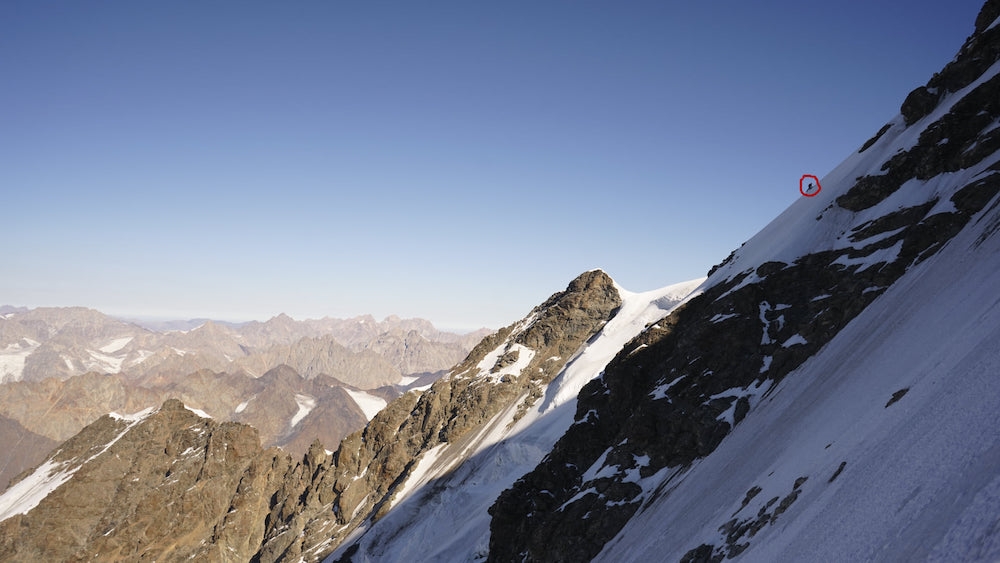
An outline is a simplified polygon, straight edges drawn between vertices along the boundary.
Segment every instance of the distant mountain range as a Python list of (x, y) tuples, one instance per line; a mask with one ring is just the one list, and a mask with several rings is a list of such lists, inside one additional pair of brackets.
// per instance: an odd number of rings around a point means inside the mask
[[(38, 381), (52, 377), (61, 379), (89, 372), (120, 374), (140, 380), (206, 369), (257, 376), (283, 362), (294, 367), (307, 377), (323, 373), (364, 388), (396, 383), (405, 375), (443, 370), (461, 359), (489, 330), (485, 329), (462, 335), (437, 330), (428, 320), (389, 317), (380, 322), (368, 315), (349, 319), (294, 320), (283, 314), (264, 322), (222, 323), (209, 320), (168, 322), (160, 326), (181, 327), (157, 331), (85, 308), (58, 308), (16, 309), (8, 306), (0, 316), (0, 383), (15, 381)], [(318, 359), (313, 352), (321, 352), (325, 355)]]
[(219, 419), (252, 423), (260, 432), (264, 445), (279, 445), (300, 455), (314, 438), (333, 445), (351, 431), (363, 426), (379, 407), (410, 388), (428, 384), (462, 357), (490, 330), (461, 335), (439, 331), (427, 320), (389, 317), (380, 322), (371, 317), (296, 321), (282, 314), (265, 322), (226, 324), (210, 321), (185, 321), (170, 326), (188, 326), (185, 330), (156, 331), (85, 308), (3, 308), (0, 320), (0, 449), (14, 453), (0, 464), (0, 484), (36, 462), (50, 449), (106, 412), (136, 412), (175, 396)]

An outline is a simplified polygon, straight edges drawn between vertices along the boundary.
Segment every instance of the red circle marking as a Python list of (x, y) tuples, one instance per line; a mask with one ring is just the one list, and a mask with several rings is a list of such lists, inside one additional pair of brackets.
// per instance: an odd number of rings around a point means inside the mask
[[(800, 193), (804, 196), (809, 197), (813, 197), (819, 194), (821, 190), (821, 186), (818, 179), (815, 175), (805, 174), (800, 178)], [(804, 183), (807, 178), (812, 179), (815, 184), (815, 192), (807, 193), (804, 187)]]

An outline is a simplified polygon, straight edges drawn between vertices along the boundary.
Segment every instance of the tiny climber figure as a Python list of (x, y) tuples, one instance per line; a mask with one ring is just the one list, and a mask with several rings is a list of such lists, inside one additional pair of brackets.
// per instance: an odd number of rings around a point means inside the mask
[(818, 179), (816, 176), (808, 174), (803, 174), (799, 181), (798, 187), (801, 194), (806, 197), (812, 197), (818, 195), (822, 188)]

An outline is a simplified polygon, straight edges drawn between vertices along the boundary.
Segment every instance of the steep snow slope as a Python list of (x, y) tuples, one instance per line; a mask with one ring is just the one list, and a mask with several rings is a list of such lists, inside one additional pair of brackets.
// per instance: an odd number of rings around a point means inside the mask
[(574, 422), (537, 467), (517, 480), (491, 507), (490, 560), (650, 560), (717, 561), (744, 553), (758, 560), (846, 560), (955, 554), (971, 560), (993, 552), (992, 530), (1000, 520), (997, 412), (1000, 402), (996, 384), (981, 380), (1000, 363), (992, 343), (998, 335), (996, 234), (1000, 226), (1000, 28), (991, 25), (1000, 13), (1000, 1), (989, 1), (957, 58), (905, 99), (899, 116), (822, 180), (823, 190), (817, 197), (803, 197), (720, 265), (685, 305), (629, 343), (599, 377), (582, 388)]
[(492, 423), (470, 439), (442, 445), (425, 454), (397, 497), (394, 508), (370, 528), (355, 535), (355, 543), (349, 540), (327, 560), (334, 561), (350, 549), (352, 561), (469, 560), (485, 556), (488, 546), (489, 517), (487, 510), (499, 493), (537, 464), (573, 420), (577, 394), (585, 383), (600, 374), (606, 364), (624, 345), (648, 325), (662, 318), (684, 300), (704, 280), (695, 280), (644, 293), (631, 293), (617, 286), (623, 302), (619, 311), (548, 386), (543, 397), (525, 415), (515, 422), (517, 403), (498, 415)]
[[(598, 558), (605, 561), (678, 560), (700, 545), (745, 547), (743, 561), (789, 561), (932, 560), (994, 561), (1000, 559), (1000, 537), (995, 530), (1000, 518), (1000, 377), (1000, 293), (1000, 237), (989, 238), (977, 245), (980, 236), (1000, 217), (995, 210), (956, 238), (939, 254), (914, 268), (843, 330), (818, 354), (795, 371), (712, 453), (672, 480), (646, 483), (655, 499), (642, 508)], [(764, 525), (760, 513), (777, 517)], [(777, 516), (774, 510), (783, 503), (787, 510)], [(772, 498), (783, 499), (762, 510)]]
[[(733, 257), (710, 277), (705, 286), (716, 285), (742, 272), (753, 271), (765, 262), (778, 261), (790, 264), (800, 258), (820, 251), (862, 247), (875, 241), (871, 239), (851, 240), (848, 234), (856, 227), (885, 216), (895, 211), (920, 205), (930, 201), (940, 200), (928, 215), (955, 210), (949, 197), (956, 189), (983, 175), (998, 158), (987, 158), (972, 167), (940, 175), (927, 180), (912, 179), (877, 204), (857, 212), (838, 206), (836, 200), (845, 195), (860, 176), (884, 176), (887, 157), (913, 149), (927, 129), (949, 113), (957, 102), (1000, 73), (1000, 61), (992, 65), (981, 77), (957, 92), (949, 93), (934, 111), (911, 126), (906, 126), (903, 115), (895, 117), (878, 141), (865, 151), (852, 154), (821, 180), (822, 190), (817, 196), (800, 198), (734, 253)], [(761, 278), (751, 273), (741, 284), (747, 285)]]

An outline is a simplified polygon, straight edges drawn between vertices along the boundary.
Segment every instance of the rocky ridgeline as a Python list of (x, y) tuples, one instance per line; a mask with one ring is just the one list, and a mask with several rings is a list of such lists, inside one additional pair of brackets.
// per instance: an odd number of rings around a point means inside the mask
[[(175, 396), (219, 419), (250, 423), (260, 430), (264, 445), (282, 445), (295, 455), (302, 455), (314, 438), (333, 445), (368, 421), (366, 416), (344, 389), (365, 390), (387, 401), (399, 395), (402, 378), (439, 374), (462, 359), (485, 332), (457, 335), (436, 330), (427, 320), (390, 317), (380, 323), (369, 317), (297, 321), (282, 314), (268, 321), (232, 326), (206, 321), (188, 331), (154, 332), (81, 307), (29, 310), (6, 309), (0, 320), (0, 382), (0, 449), (15, 452), (0, 463), (0, 488), (24, 469), (39, 463), (54, 444), (69, 438), (106, 412), (137, 412)], [(303, 401), (315, 407), (298, 425), (288, 426)]]
[[(1000, 190), (1000, 164), (990, 163), (1000, 146), (1000, 130), (989, 128), (1000, 120), (1000, 76), (981, 82), (931, 125), (919, 121), (934, 112), (947, 95), (971, 86), (1000, 56), (1000, 27), (985, 29), (1000, 13), (1000, 2), (989, 2), (957, 59), (904, 102), (902, 119), (879, 133), (918, 124), (923, 129), (912, 148), (884, 157), (880, 174), (859, 176), (855, 185), (816, 218), (818, 228), (826, 220), (850, 225), (831, 248), (803, 255), (791, 263), (767, 262), (750, 271), (734, 272), (724, 262), (709, 280), (708, 289), (634, 340), (609, 364), (604, 375), (588, 384), (579, 396), (575, 423), (541, 464), (504, 493), (491, 508), (490, 561), (535, 560), (585, 561), (593, 558), (647, 499), (637, 481), (670, 467), (678, 471), (711, 452), (767, 391), (821, 348), (906, 271), (934, 254), (995, 198)], [(928, 180), (975, 167), (983, 169), (971, 182), (936, 192), (911, 179)], [(721, 560), (732, 546), (701, 546), (691, 561)], [(900, 190), (910, 190), (907, 200), (917, 202), (907, 207), (878, 206)], [(862, 151), (880, 147), (877, 137), (863, 146)]]
[[(622, 302), (612, 280), (601, 271), (586, 272), (531, 313), (526, 319), (483, 340), (449, 375), (438, 380), (426, 392), (409, 392), (388, 404), (363, 430), (349, 435), (332, 455), (315, 441), (298, 463), (280, 449), (261, 449), (258, 432), (251, 426), (202, 418), (169, 399), (157, 412), (134, 421), (104, 416), (64, 444), (39, 470), (54, 466), (60, 471), (77, 470), (33, 510), (0, 522), (0, 557), (11, 561), (108, 559), (141, 560), (277, 561), (316, 560), (333, 551), (348, 534), (366, 521), (383, 515), (422, 455), (438, 444), (458, 442), (488, 424), (503, 410), (532, 404), (568, 361), (615, 313)], [(26, 484), (40, 475), (29, 472), (22, 476)], [(32, 533), (43, 526), (45, 534)]]
[(517, 404), (531, 404), (577, 350), (611, 318), (622, 302), (612, 280), (601, 271), (585, 272), (562, 291), (532, 311), (526, 319), (483, 340), (465, 360), (423, 394), (409, 393), (389, 404), (363, 430), (347, 437), (334, 455), (318, 465), (313, 481), (284, 492), (261, 552), (264, 560), (291, 560), (304, 554), (308, 560), (331, 551), (351, 532), (370, 518), (379, 519), (392, 505), (393, 499), (423, 454), (441, 443), (456, 443), (493, 420), (498, 413)]
[(133, 420), (106, 415), (63, 444), (35, 473), (27, 475), (15, 488), (44, 487), (46, 480), (66, 478), (64, 485), (55, 488), (26, 514), (16, 514), (0, 522), (0, 559), (7, 561), (124, 561), (155, 560), (248, 561), (254, 554), (264, 531), (263, 520), (273, 495), (291, 465), (290, 458), (279, 449), (262, 450), (255, 428), (236, 423), (218, 423), (186, 409), (180, 401), (170, 400), (156, 412)]

